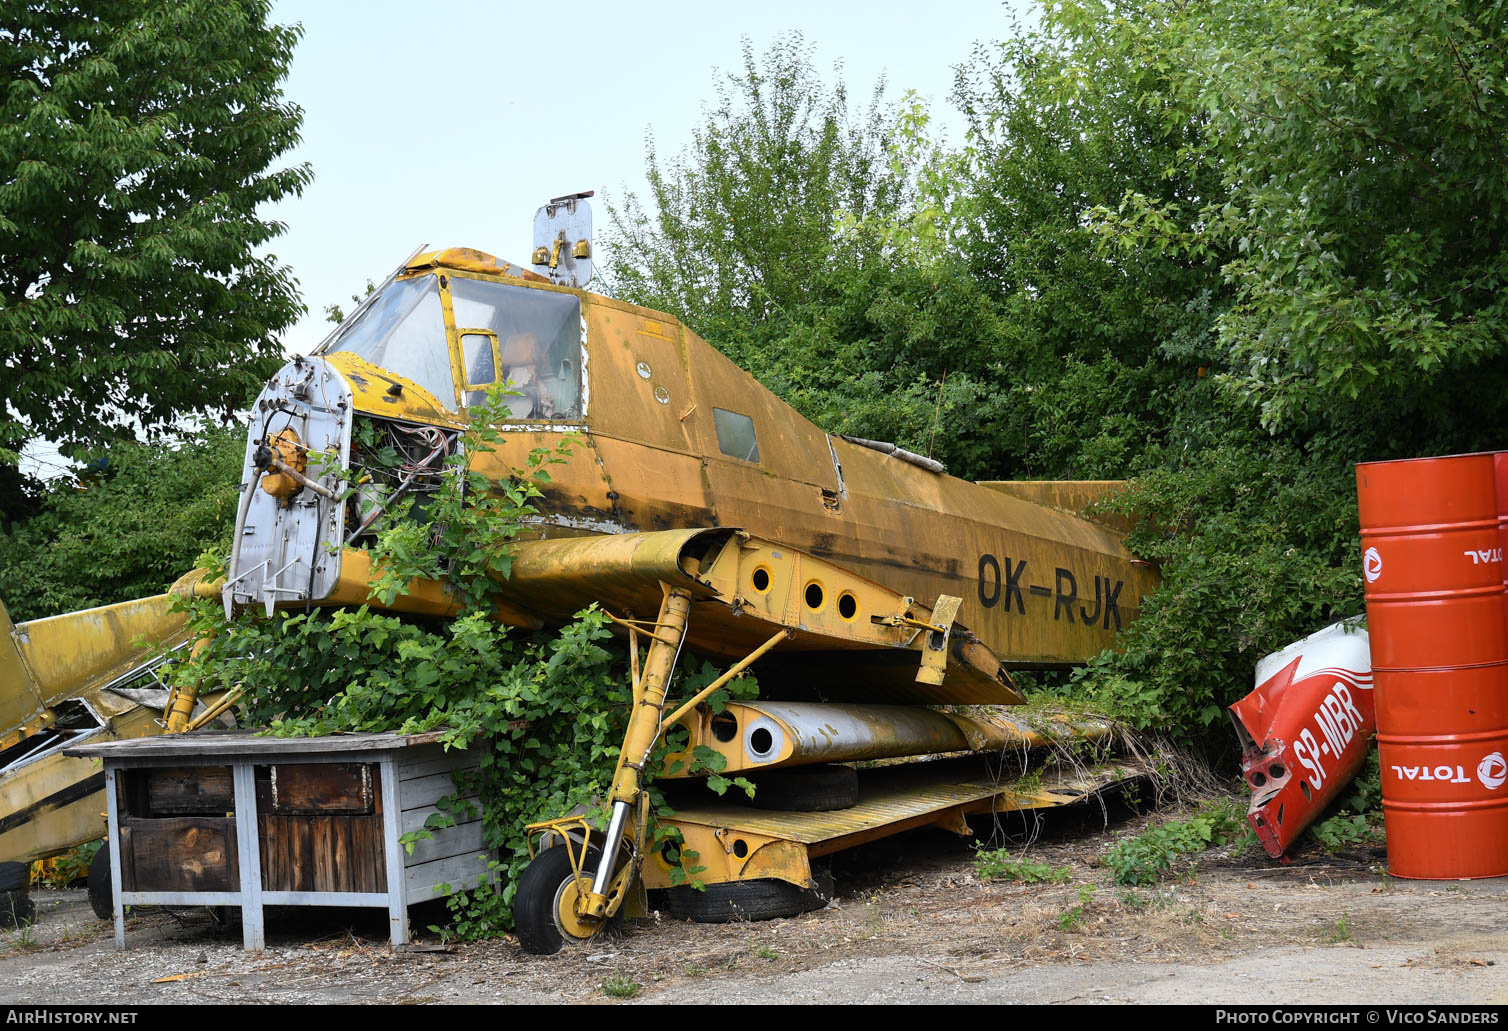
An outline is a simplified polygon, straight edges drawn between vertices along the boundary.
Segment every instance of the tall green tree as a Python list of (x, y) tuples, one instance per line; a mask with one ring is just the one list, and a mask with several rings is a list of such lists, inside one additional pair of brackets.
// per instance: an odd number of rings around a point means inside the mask
[(25, 441), (43, 435), (72, 455), (138, 431), (159, 432), (183, 412), (230, 411), (244, 403), (279, 360), (278, 335), (303, 311), (291, 271), (260, 250), (284, 228), (258, 215), (258, 206), (301, 191), (312, 177), (307, 165), (273, 166), (297, 140), (302, 112), (279, 91), (300, 30), (270, 24), (268, 0), (43, 0), (6, 0), (0, 8), (0, 428), (0, 462), (13, 463)]
[(1059, 6), (1061, 17), (1164, 77), (1160, 91), (1132, 86), (1142, 109), (1181, 111), (1194, 128), (1176, 152), (1182, 165), (1201, 170), (1201, 189), (1169, 195), (1158, 182), (1128, 183), (1124, 199), (1087, 213), (1087, 223), (1127, 265), (1159, 253), (1198, 270), (1219, 301), (1201, 344), (1219, 386), (1186, 410), (1181, 431), (1147, 448), (1132, 499), (1151, 518), (1133, 540), (1140, 553), (1163, 563), (1164, 587), (1123, 638), (1121, 654), (1103, 656), (1081, 679), (1086, 690), (1147, 726), (1167, 726), (1187, 735), (1224, 728), (1223, 706), (1250, 689), (1254, 659), (1334, 619), (1363, 611), (1353, 465), (1359, 461), (1499, 448), (1508, 437), (1507, 310), (1500, 291), (1508, 203), (1500, 165), (1508, 130), (1503, 5), (1436, 0), (1339, 3), (1306, 7), (1270, 0), (1237, 0), (1216, 5), (1150, 2), (1135, 10), (1084, 0)]
[(666, 162), (650, 140), (647, 150), (648, 198), (628, 194), (620, 206), (609, 206), (610, 226), (603, 275), (613, 294), (671, 312), (737, 360), (742, 360), (760, 331), (827, 293), (844, 269), (879, 257), (863, 238), (839, 238), (839, 221), (895, 206), (902, 186), (887, 165), (888, 125), (877, 99), (866, 113), (852, 112), (844, 85), (825, 85), (811, 61), (811, 47), (796, 33), (778, 39), (763, 56), (756, 56), (749, 41), (744, 41), (743, 68), (717, 87), (717, 102), (685, 151)]
[(890, 439), (941, 458), (963, 474), (989, 475), (994, 403), (980, 383), (989, 370), (993, 307), (951, 257), (957, 158), (929, 137), (926, 108), (909, 95), (898, 104), (886, 103), (881, 83), (863, 113), (853, 110), (844, 84), (824, 81), (800, 35), (782, 36), (761, 56), (745, 45), (744, 67), (718, 87), (718, 100), (684, 152), (666, 162), (651, 144), (647, 172), (652, 192), (643, 201), (631, 195), (611, 210), (604, 277), (615, 296), (673, 313), (814, 421), (831, 431)]
[(1229, 385), (1258, 407), (1265, 426), (1314, 432), (1341, 427), (1374, 442), (1371, 457), (1445, 447), (1502, 446), (1508, 369), (1502, 360), (1508, 329), (1508, 186), (1508, 96), (1507, 4), (1456, 0), (1382, 0), (1305, 6), (1270, 0), (1211, 5), (1156, 5), (1164, 17), (1150, 44), (1163, 66), (1177, 70), (1169, 92), (1204, 118), (1203, 162), (1220, 173), (1220, 194), (1167, 199), (1137, 191), (1127, 199), (1117, 231), (1136, 248), (1155, 240), (1193, 256), (1213, 244), (1231, 254), (1222, 276), (1235, 301), (1217, 320)]
[(996, 346), (994, 386), (1008, 398), (999, 440), (1013, 452), (1016, 475), (1068, 478), (1124, 477), (1142, 469), (1148, 446), (1183, 435), (1178, 414), (1200, 407), (1209, 391), (1202, 373), (1217, 357), (1209, 325), (1227, 301), (1218, 276), (1219, 252), (1192, 260), (1144, 237), (1119, 249), (1106, 248), (1095, 230), (1094, 212), (1133, 191), (1167, 201), (1221, 196), (1220, 177), (1203, 161), (1186, 159), (1203, 134), (1201, 114), (1171, 97), (1172, 66), (1148, 59), (1155, 12), (1088, 2), (1053, 5), (1031, 32), (1015, 28), (1002, 42), (983, 45), (959, 72), (955, 99), (968, 119), (967, 202), (960, 208), (967, 228), (955, 234), (971, 276), (998, 301), (1005, 330)]

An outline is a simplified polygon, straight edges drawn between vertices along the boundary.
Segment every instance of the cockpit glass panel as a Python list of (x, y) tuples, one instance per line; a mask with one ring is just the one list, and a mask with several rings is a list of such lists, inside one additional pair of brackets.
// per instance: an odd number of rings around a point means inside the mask
[(365, 312), (333, 341), (327, 351), (349, 351), (375, 365), (412, 381), (431, 393), (448, 409), (455, 407), (455, 390), (437, 280), (432, 274), (388, 284)]
[(493, 337), (491, 333), (466, 332), (462, 330), (460, 336), (465, 374), (465, 401), (468, 406), (479, 404), (484, 400), (486, 392), (483, 388), (496, 382), (496, 372)]
[[(581, 419), (581, 312), (579, 299), (572, 295), (489, 282), (451, 277), (450, 286), (455, 324), (464, 341), (468, 330), (485, 330), (496, 334), (500, 367), (494, 373), (496, 381), (508, 380), (521, 396), (508, 398), (514, 419)], [(467, 354), (467, 369), (471, 369), (471, 355)]]
[(750, 417), (743, 414), (713, 407), (714, 424), (720, 451), (724, 454), (746, 461), (758, 463), (760, 459), (753, 421)]

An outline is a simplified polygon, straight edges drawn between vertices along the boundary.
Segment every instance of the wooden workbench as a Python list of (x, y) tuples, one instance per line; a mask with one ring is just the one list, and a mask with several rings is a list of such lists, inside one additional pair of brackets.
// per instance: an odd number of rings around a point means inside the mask
[[(459, 797), (452, 773), (474, 769), (480, 760), (474, 752), (442, 749), (437, 734), (348, 734), (317, 738), (272, 738), (241, 731), (195, 733), (80, 745), (65, 752), (104, 761), (116, 944), (124, 949), (124, 907), (132, 905), (238, 906), (241, 910), (245, 948), (264, 948), (264, 905), (368, 907), (388, 909), (392, 943), (407, 942), (407, 905), (475, 887), (488, 876), (490, 855), (483, 849), (480, 806), (472, 790)], [(457, 823), (406, 849), (400, 836), (421, 829), (444, 799), (458, 799), (451, 812)]]

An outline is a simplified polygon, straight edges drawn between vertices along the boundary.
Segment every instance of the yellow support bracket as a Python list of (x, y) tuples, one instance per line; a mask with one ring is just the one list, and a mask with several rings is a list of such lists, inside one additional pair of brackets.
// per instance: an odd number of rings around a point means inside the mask
[(962, 604), (962, 599), (956, 596), (940, 595), (932, 611), (933, 625), (927, 625), (924, 633), (920, 667), (915, 678), (917, 682), (932, 685), (941, 685), (945, 679), (949, 637), (953, 623)]

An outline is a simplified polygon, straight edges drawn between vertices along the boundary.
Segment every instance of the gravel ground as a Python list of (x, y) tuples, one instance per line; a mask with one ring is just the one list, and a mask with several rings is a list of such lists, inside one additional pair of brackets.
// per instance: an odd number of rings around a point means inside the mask
[(917, 832), (848, 853), (836, 866), (840, 897), (827, 909), (790, 920), (702, 926), (660, 917), (627, 923), (622, 933), (552, 957), (528, 957), (509, 939), (446, 945), (431, 935), (396, 951), (384, 941), (385, 919), (368, 911), (290, 910), (272, 914), (266, 953), (243, 953), (238, 927), (218, 924), (208, 910), (145, 910), (131, 917), (125, 951), (116, 951), (109, 923), (94, 920), (82, 890), (36, 891), (38, 922), (22, 932), (0, 932), (0, 1000), (21, 1004), (346, 1003), (943, 1003), (1508, 1003), (1508, 881), (1406, 882), (1385, 875), (1380, 852), (1302, 854), (1286, 868), (1250, 852), (1215, 852), (1173, 881), (1134, 891), (1115, 887), (1098, 861), (1114, 835), (1135, 832), (1148, 818), (1118, 816), (1107, 826), (1098, 811), (1060, 814), (1019, 854), (1069, 872), (1065, 884), (982, 883), (974, 874), (971, 843), (936, 831)]

